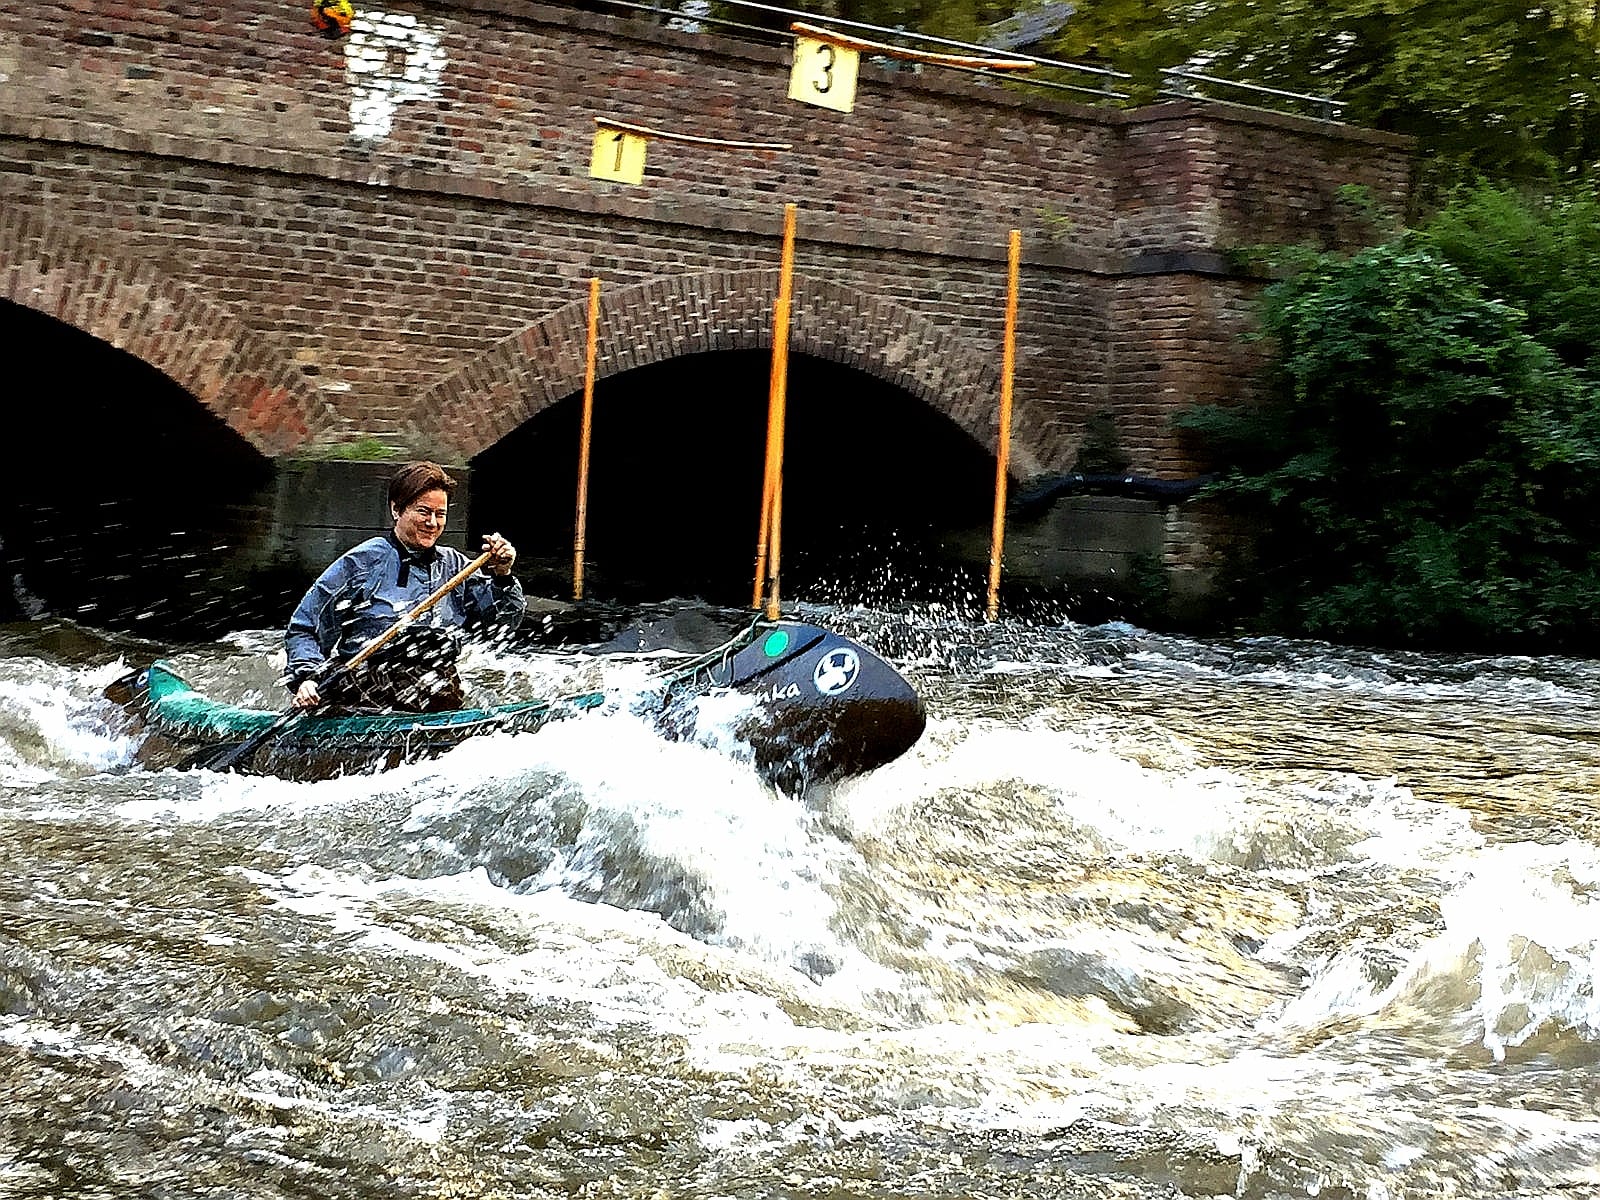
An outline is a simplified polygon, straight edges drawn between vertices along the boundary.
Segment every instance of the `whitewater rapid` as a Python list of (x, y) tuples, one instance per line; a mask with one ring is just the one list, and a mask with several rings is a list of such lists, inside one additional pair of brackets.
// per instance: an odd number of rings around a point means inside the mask
[[(12, 628), (0, 657), (0, 835), (11, 871), (0, 895), (0, 1074), (12, 1111), (0, 1149), (0, 1194), (494, 1195), (1465, 1196), (1600, 1194), (1599, 853), (1590, 805), (1600, 673), (1587, 661), (1378, 654), (1295, 642), (1161, 638), (1130, 627), (964, 623), (947, 614), (839, 609), (807, 613), (881, 650), (917, 684), (930, 709), (929, 731), (909, 754), (870, 775), (796, 797), (762, 784), (716, 719), (691, 743), (666, 741), (621, 703), (526, 734), (483, 737), (429, 763), (315, 783), (138, 768), (139, 733), (98, 693), (151, 647)], [(499, 650), (468, 661), (474, 679), (499, 691), (645, 688), (659, 659)], [(270, 637), (249, 635), (176, 652), (242, 697), (271, 686)]]

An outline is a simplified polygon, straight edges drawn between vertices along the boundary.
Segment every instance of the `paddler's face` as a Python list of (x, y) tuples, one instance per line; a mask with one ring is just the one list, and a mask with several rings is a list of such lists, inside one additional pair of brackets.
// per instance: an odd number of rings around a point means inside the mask
[(444, 532), (448, 505), (448, 495), (443, 489), (434, 489), (421, 494), (404, 509), (396, 511), (394, 531), (397, 539), (407, 546), (418, 549), (430, 549)]

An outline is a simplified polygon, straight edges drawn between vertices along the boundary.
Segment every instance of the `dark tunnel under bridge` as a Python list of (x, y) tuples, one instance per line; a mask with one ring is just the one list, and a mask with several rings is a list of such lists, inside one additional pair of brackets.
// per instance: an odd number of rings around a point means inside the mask
[[(308, 568), (273, 557), (275, 477), (281, 470), (166, 376), (129, 354), (31, 309), (0, 303), (0, 343), (12, 364), (11, 407), (31, 446), (13, 460), (18, 499), (0, 519), (6, 588), (0, 590), (0, 617), (45, 616), (155, 635), (206, 636), (232, 629), (279, 626), (308, 578)], [(992, 456), (943, 416), (900, 389), (847, 367), (798, 354), (791, 360), (784, 482), (783, 585), (785, 599), (840, 603), (967, 599), (981, 593), (994, 468)], [(631, 603), (680, 597), (739, 607), (750, 603), (762, 479), (770, 353), (753, 349), (693, 355), (633, 370), (600, 382), (596, 389), (587, 527), (586, 598)], [(467, 464), (466, 527), (451, 530), (473, 543), (492, 528), (519, 546), (519, 571), (532, 595), (570, 596), (581, 396), (571, 396), (536, 415)]]

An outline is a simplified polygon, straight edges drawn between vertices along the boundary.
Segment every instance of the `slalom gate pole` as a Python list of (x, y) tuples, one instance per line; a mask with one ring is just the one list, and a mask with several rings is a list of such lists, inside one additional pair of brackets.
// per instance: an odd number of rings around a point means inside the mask
[(573, 600), (581, 600), (583, 596), (587, 509), (594, 385), (595, 381), (601, 279), (596, 276), (590, 279), (585, 373), (579, 454), (573, 570)]
[(1015, 355), (1015, 340), (1019, 285), (1021, 236), (1020, 230), (1014, 229), (1010, 232), (1008, 261), (1008, 282), (1000, 391), (999, 426), (997, 436), (995, 493), (986, 612), (986, 619), (991, 622), (997, 619), (999, 608), (999, 588), (1003, 550)]
[(765, 595), (765, 612), (768, 619), (777, 620), (779, 601), (778, 587), (781, 538), (781, 502), (783, 447), (786, 412), (787, 369), (796, 215), (796, 204), (785, 204), (782, 248), (778, 289), (773, 318), (773, 354), (769, 387), (769, 405), (762, 503), (752, 607), (760, 609)]

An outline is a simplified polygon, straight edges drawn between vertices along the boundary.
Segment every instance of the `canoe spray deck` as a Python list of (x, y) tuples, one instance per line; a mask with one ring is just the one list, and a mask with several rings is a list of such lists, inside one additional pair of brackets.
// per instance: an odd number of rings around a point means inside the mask
[[(693, 736), (700, 697), (733, 691), (753, 701), (733, 733), (751, 746), (756, 771), (787, 791), (868, 771), (904, 753), (922, 734), (925, 720), (921, 702), (909, 684), (889, 664), (848, 638), (814, 625), (758, 620), (725, 644), (673, 670), (634, 710), (651, 714), (666, 736)], [(437, 755), (480, 733), (532, 731), (548, 721), (598, 708), (610, 699), (601, 691), (560, 698), (428, 714), (408, 713), (313, 715), (289, 723), (236, 769), (306, 780), (390, 768), (404, 762)], [(202, 696), (165, 663), (159, 662), (108, 687), (107, 694), (139, 714), (150, 728), (139, 759), (149, 767), (187, 766), (222, 746), (244, 743), (270, 727), (282, 713), (220, 703)]]

